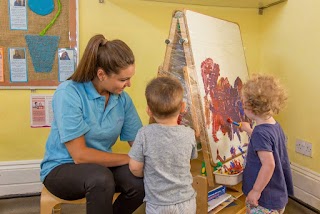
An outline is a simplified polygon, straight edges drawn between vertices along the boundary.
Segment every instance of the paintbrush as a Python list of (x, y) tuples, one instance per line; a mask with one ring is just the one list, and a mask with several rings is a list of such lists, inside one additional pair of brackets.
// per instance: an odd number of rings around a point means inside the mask
[(230, 118), (227, 118), (227, 122), (237, 126), (240, 128), (241, 128), (241, 122), (239, 123), (234, 121)]

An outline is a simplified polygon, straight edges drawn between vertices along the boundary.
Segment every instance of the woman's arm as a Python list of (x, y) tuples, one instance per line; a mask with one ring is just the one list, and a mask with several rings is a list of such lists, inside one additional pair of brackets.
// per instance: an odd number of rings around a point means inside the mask
[(246, 200), (249, 203), (255, 206), (258, 206), (258, 201), (260, 197), (262, 192), (269, 182), (273, 174), (275, 167), (275, 163), (273, 155), (273, 153), (268, 151), (258, 151), (258, 155), (262, 165), (258, 174), (258, 176), (254, 184), (253, 188), (249, 193)]
[(129, 156), (126, 154), (118, 154), (105, 152), (90, 148), (86, 146), (84, 135), (79, 137), (66, 143), (65, 144), (68, 150), (68, 151), (76, 164), (85, 163), (94, 163), (102, 165), (107, 167), (111, 167), (124, 165), (129, 163)]

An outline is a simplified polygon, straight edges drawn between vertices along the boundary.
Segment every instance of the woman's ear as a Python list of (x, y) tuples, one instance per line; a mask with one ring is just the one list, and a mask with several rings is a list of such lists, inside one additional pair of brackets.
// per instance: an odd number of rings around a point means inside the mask
[(186, 111), (186, 104), (187, 103), (183, 102), (181, 103), (181, 107), (180, 111), (181, 113), (185, 113)]
[(106, 76), (106, 75), (103, 69), (102, 68), (98, 68), (97, 72), (97, 76), (99, 80), (100, 81), (104, 81)]

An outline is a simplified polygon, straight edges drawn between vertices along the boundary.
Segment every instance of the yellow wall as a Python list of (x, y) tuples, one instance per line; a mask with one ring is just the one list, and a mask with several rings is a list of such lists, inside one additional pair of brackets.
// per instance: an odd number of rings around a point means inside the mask
[[(279, 115), (279, 120), (288, 136), (289, 140), (288, 148), (291, 161), (320, 173), (320, 140), (319, 121), (320, 101), (319, 97), (320, 87), (320, 61), (319, 57), (320, 43), (320, 27), (319, 23), (320, 17), (318, 9), (320, 8), (320, 1), (316, 0), (289, 0), (285, 3), (266, 11), (262, 18), (261, 37), (261, 57), (260, 59), (262, 72), (270, 72), (280, 77), (287, 87), (290, 95), (288, 105), (285, 111)], [(295, 142), (297, 138), (311, 142), (313, 147), (313, 156), (312, 158), (301, 155), (295, 152)]]
[[(43, 156), (44, 144), (49, 132), (49, 128), (38, 128), (30, 129), (30, 91), (20, 90), (0, 90), (0, 161), (28, 160), (33, 159), (41, 159)], [(53, 92), (49, 91), (38, 91), (37, 93), (42, 93), (49, 94)]]
[[(196, 6), (186, 6), (175, 4), (169, 4), (153, 2), (153, 3), (137, 0), (107, 0), (102, 4), (97, 1), (79, 1), (80, 33), (80, 53), (82, 53), (89, 38), (95, 34), (100, 33), (104, 34), (107, 38), (112, 39), (118, 38), (123, 40), (132, 48), (136, 58), (136, 75), (134, 76), (132, 88), (127, 90), (133, 99), (144, 124), (148, 123), (145, 111), (146, 106), (144, 98), (144, 90), (146, 82), (156, 75), (158, 67), (163, 61), (166, 47), (164, 42), (168, 35), (170, 27), (172, 12), (177, 9), (187, 8), (212, 16), (239, 23), (242, 31), (242, 35), (247, 57), (248, 66), (250, 70), (258, 70), (259, 61), (258, 60), (260, 39), (259, 30), (259, 20), (262, 18), (258, 14), (256, 9), (245, 9), (215, 8)], [(30, 129), (30, 120), (29, 97), (31, 92), (27, 90), (0, 90), (0, 137), (0, 161), (26, 160), (33, 159), (42, 159), (43, 155), (46, 138), (49, 132), (49, 128), (44, 128)], [(124, 152), (128, 151), (128, 146), (124, 143), (118, 143), (114, 150), (117, 152)], [(44, 91), (38, 90), (37, 93), (50, 94), (54, 91)]]
[[(124, 40), (135, 52), (137, 72), (133, 80), (133, 87), (127, 90), (133, 98), (144, 124), (148, 123), (145, 111), (144, 89), (147, 81), (156, 75), (158, 66), (163, 62), (165, 50), (164, 41), (167, 37), (169, 32), (172, 12), (177, 9), (187, 8), (201, 13), (235, 22), (240, 25), (247, 61), (249, 72), (270, 72), (280, 77), (287, 87), (290, 95), (288, 106), (278, 118), (289, 138), (288, 148), (291, 161), (320, 173), (320, 165), (316, 164), (320, 159), (320, 135), (318, 131), (318, 109), (320, 109), (320, 101), (317, 97), (320, 90), (318, 80), (320, 76), (319, 68), (320, 62), (318, 55), (320, 48), (320, 26), (318, 22), (320, 16), (317, 10), (320, 6), (320, 2), (316, 0), (292, 0), (265, 10), (262, 16), (258, 14), (256, 9), (240, 9), (207, 7), (150, 2), (135, 0), (106, 0), (102, 5), (97, 1), (79, 1), (80, 33), (80, 52), (81, 54), (89, 38), (94, 34), (101, 33), (110, 39), (118, 38)], [(45, 141), (49, 132), (49, 128), (30, 129), (29, 98), (31, 92), (27, 90), (0, 90), (0, 161), (39, 159), (43, 157)], [(295, 142), (297, 138), (309, 141), (313, 144), (313, 157), (311, 158), (295, 153)], [(123, 142), (114, 147), (116, 152), (125, 152), (129, 149)], [(50, 94), (54, 92), (39, 90), (35, 93)]]

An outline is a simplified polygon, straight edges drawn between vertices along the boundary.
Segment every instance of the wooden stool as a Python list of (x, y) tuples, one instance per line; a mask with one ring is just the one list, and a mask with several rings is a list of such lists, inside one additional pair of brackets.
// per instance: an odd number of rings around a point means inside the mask
[[(40, 214), (52, 214), (54, 210), (54, 213), (56, 214), (60, 214), (61, 208), (61, 204), (84, 204), (86, 203), (86, 199), (84, 198), (77, 200), (64, 200), (59, 198), (50, 193), (44, 186), (41, 193), (40, 206)], [(119, 193), (115, 193), (113, 199), (114, 202), (117, 197), (118, 197)]]

